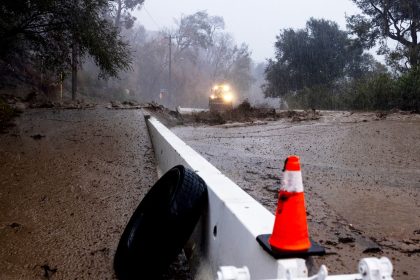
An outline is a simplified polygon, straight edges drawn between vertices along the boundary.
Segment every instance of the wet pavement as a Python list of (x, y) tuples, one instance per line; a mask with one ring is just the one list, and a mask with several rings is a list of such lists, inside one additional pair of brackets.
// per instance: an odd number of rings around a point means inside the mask
[(113, 257), (121, 234), (129, 218), (141, 199), (157, 178), (153, 151), (143, 116), (139, 110), (109, 110), (105, 109), (83, 110), (69, 110), (38, 109), (25, 111), (17, 121), (17, 125), (6, 134), (0, 134), (0, 279), (115, 279), (112, 267)]
[(249, 123), (234, 123), (212, 126), (179, 126), (171, 128), (174, 132), (245, 190), (271, 211), (275, 212), (280, 175), (284, 159), (291, 154), (296, 154), (301, 157), (310, 232), (312, 238), (326, 247), (328, 255), (314, 259), (316, 264), (326, 264), (331, 274), (356, 272), (358, 260), (364, 257), (375, 256), (388, 256), (394, 264), (394, 279), (418, 279), (420, 272), (420, 115), (391, 114), (384, 116), (373, 113), (323, 112), (320, 120), (314, 121), (293, 122), (289, 120), (269, 121)]

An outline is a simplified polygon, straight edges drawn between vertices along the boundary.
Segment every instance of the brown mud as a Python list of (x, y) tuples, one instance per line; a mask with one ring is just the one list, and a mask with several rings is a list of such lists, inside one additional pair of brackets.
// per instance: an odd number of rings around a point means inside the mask
[(358, 260), (364, 257), (377, 256), (388, 256), (394, 265), (394, 279), (418, 279), (420, 272), (420, 116), (403, 112), (375, 113), (331, 112), (322, 111), (317, 121), (309, 119), (296, 121), (286, 116), (275, 121), (267, 120), (246, 123), (232, 122), (220, 125), (208, 125), (198, 124), (172, 127), (174, 132), (245, 190), (274, 213), (276, 206), (280, 175), (284, 159), (292, 153), (301, 156), (310, 234), (312, 238), (327, 248), (327, 256), (314, 258), (317, 265), (326, 264), (331, 274), (356, 273)]
[(140, 111), (119, 111), (98, 108), (93, 110), (28, 109), (15, 121), (16, 125), (0, 136), (0, 279), (114, 279), (112, 263), (119, 238), (128, 220), (141, 199), (157, 178), (154, 155), (143, 117)]

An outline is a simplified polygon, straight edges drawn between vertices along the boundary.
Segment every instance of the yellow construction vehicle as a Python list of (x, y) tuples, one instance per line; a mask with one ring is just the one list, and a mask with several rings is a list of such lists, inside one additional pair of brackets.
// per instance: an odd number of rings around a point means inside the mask
[(228, 111), (233, 109), (233, 102), (234, 96), (230, 86), (225, 83), (221, 83), (223, 84), (217, 84), (211, 88), (211, 94), (209, 98), (209, 108), (211, 112), (223, 112)]

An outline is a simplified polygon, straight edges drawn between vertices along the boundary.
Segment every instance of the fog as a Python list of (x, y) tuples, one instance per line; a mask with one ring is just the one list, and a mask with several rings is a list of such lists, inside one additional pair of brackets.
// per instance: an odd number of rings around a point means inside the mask
[(274, 55), (274, 46), (275, 38), (279, 33), (280, 29), (287, 28), (303, 28), (307, 20), (311, 17), (328, 19), (337, 22), (343, 30), (346, 26), (345, 15), (355, 14), (360, 12), (351, 0), (321, 0), (315, 1), (307, 0), (285, 1), (272, 0), (252, 1), (247, 0), (245, 1), (233, 0), (228, 1), (218, 0), (211, 1), (207, 0), (181, 0), (177, 1), (157, 0), (146, 1), (142, 9), (134, 13), (137, 18), (138, 23), (144, 25), (147, 30), (157, 30), (161, 28), (175, 26), (175, 20), (182, 15), (192, 14), (200, 10), (206, 10), (209, 14), (221, 16), (224, 18), (226, 25), (226, 31), (232, 34), (235, 40), (240, 43), (244, 42), (249, 45), (252, 54), (252, 58), (257, 62), (262, 62)]

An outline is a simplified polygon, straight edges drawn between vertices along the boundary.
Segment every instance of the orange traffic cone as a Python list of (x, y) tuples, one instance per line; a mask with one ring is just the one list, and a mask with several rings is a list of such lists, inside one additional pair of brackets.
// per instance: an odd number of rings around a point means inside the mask
[(302, 178), (299, 159), (298, 156), (292, 155), (286, 159), (283, 171), (282, 184), (279, 191), (279, 195), (278, 206), (276, 212), (276, 217), (272, 235), (269, 239), (269, 242), (272, 248), (279, 250), (292, 251), (303, 251), (308, 250), (311, 246), (308, 234), (307, 219), (306, 214)]

